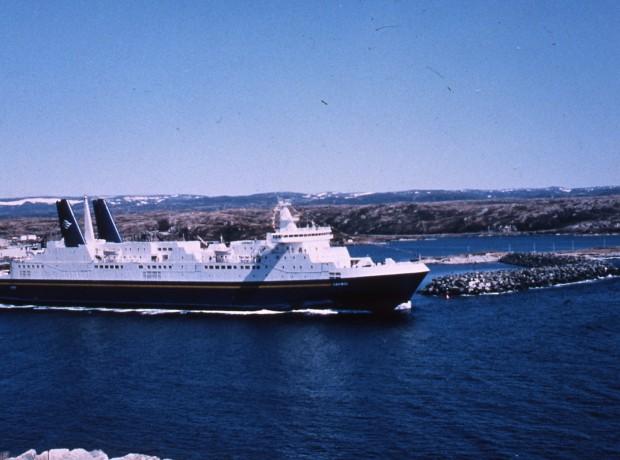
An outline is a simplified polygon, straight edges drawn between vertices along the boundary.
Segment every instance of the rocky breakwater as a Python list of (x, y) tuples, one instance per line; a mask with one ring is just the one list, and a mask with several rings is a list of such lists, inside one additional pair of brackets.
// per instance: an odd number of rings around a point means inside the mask
[(0, 452), (0, 459), (15, 460), (160, 460), (159, 457), (133, 453), (120, 457), (109, 458), (107, 454), (101, 450), (87, 451), (80, 448), (71, 450), (67, 449), (52, 449), (48, 451), (44, 451), (39, 454), (33, 449), (27, 451), (15, 457), (5, 452)]
[(451, 297), (462, 295), (474, 295), (523, 291), (531, 288), (542, 287), (549, 287), (555, 285), (598, 279), (610, 276), (620, 276), (620, 268), (605, 262), (577, 257), (552, 254), (510, 253), (501, 258), (500, 262), (526, 267), (521, 269), (470, 272), (443, 276), (434, 279), (419, 292), (425, 295)]

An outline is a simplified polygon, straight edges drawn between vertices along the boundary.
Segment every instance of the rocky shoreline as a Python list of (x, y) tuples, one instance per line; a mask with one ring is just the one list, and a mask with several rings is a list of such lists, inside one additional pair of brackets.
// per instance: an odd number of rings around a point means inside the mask
[(107, 454), (100, 450), (87, 451), (84, 449), (78, 448), (73, 450), (65, 449), (52, 449), (48, 451), (44, 451), (38, 454), (36, 450), (32, 449), (25, 452), (15, 457), (3, 457), (0, 451), (0, 459), (6, 458), (8, 460), (160, 460), (159, 457), (133, 453), (120, 457), (109, 458)]
[(427, 285), (419, 291), (423, 295), (443, 297), (447, 298), (464, 295), (476, 295), (524, 291), (531, 288), (537, 288), (599, 279), (611, 276), (620, 276), (620, 268), (610, 263), (581, 257), (533, 253), (510, 253), (500, 258), (500, 262), (525, 267), (520, 269), (470, 272), (443, 276), (435, 278)]

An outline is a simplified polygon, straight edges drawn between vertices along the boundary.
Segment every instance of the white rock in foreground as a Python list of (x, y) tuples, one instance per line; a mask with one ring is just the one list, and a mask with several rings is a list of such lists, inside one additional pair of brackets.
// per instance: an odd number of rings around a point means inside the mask
[(102, 450), (94, 450), (89, 452), (83, 449), (79, 448), (74, 450), (64, 449), (53, 449), (37, 454), (36, 450), (32, 449), (17, 456), (8, 458), (7, 460), (160, 460), (160, 457), (131, 453), (121, 457), (115, 457), (110, 459)]

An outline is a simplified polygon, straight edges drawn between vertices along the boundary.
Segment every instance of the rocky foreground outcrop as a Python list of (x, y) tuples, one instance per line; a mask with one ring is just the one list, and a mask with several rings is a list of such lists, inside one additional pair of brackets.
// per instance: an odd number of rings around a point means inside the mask
[(10, 457), (6, 460), (160, 460), (159, 457), (133, 453), (120, 457), (109, 458), (102, 450), (87, 451), (79, 448), (74, 450), (64, 449), (53, 449), (37, 454), (36, 450), (32, 449), (25, 452), (15, 457)]
[(529, 268), (512, 270), (480, 271), (449, 275), (435, 278), (426, 286), (419, 291), (423, 295), (450, 297), (465, 295), (474, 295), (523, 291), (531, 288), (542, 287), (599, 279), (610, 276), (620, 276), (620, 269), (612, 264), (604, 262), (575, 257), (560, 256), (548, 254), (509, 254), (501, 259), (504, 263), (512, 263)]

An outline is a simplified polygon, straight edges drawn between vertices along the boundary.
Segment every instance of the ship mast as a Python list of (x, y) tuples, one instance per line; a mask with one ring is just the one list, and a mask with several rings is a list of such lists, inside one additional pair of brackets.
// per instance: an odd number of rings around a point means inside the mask
[(95, 241), (93, 226), (88, 202), (88, 198), (85, 194), (84, 199), (84, 235), (86, 245)]
[(283, 232), (297, 229), (297, 224), (299, 217), (292, 214), (290, 209), (291, 205), (290, 201), (286, 200), (279, 200), (277, 205), (274, 209), (273, 218), (272, 224), (275, 231)]

